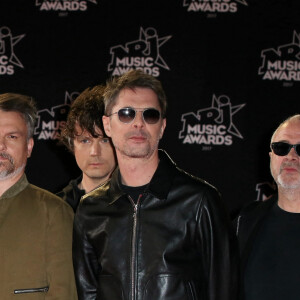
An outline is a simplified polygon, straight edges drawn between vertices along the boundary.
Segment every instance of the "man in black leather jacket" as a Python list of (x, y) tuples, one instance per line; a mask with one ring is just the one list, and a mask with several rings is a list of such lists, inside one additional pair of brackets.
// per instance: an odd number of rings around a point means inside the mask
[(163, 134), (166, 124), (165, 114), (166, 110), (166, 99), (160, 83), (157, 79), (140, 71), (133, 70), (108, 82), (105, 97), (106, 116), (102, 118), (106, 134), (111, 137), (116, 150), (119, 167), (114, 172), (109, 182), (85, 196), (78, 208), (74, 225), (74, 250), (73, 255), (79, 299), (120, 300), (236, 300), (236, 244), (228, 216), (217, 190), (206, 182), (180, 170), (164, 151), (158, 151), (158, 143)]

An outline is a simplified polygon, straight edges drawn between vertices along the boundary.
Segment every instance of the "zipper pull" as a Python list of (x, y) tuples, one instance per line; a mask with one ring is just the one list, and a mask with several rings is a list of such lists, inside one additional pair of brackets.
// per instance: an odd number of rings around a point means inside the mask
[(137, 204), (134, 204), (134, 209), (133, 218), (135, 218), (137, 210)]

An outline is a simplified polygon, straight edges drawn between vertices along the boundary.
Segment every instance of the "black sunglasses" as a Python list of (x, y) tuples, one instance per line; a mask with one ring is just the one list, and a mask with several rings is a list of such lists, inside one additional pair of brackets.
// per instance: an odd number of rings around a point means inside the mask
[(294, 145), (284, 142), (273, 142), (275, 143), (271, 143), (271, 148), (276, 155), (280, 156), (284, 156), (288, 154), (292, 148), (294, 148), (298, 156), (300, 156), (300, 144), (294, 144)]
[(137, 109), (130, 107), (124, 107), (126, 108), (122, 108), (116, 112), (113, 113), (107, 116), (113, 116), (111, 115), (117, 114), (120, 121), (124, 123), (130, 123), (135, 119), (137, 112), (141, 111), (142, 112), (143, 120), (148, 124), (156, 124), (159, 120), (161, 116), (160, 112), (156, 109), (153, 108)]

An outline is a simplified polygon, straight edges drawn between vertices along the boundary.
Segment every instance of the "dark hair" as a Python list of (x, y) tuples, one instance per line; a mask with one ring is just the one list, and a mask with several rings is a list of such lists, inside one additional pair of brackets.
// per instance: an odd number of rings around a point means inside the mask
[(30, 97), (25, 95), (13, 93), (3, 93), (5, 94), (0, 94), (0, 110), (8, 112), (12, 112), (11, 111), (20, 113), (24, 119), (26, 123), (27, 127), (27, 139), (29, 139), (33, 137), (34, 129), (37, 116), (37, 111), (36, 106), (34, 100)]
[(95, 131), (95, 126), (102, 130), (104, 136), (105, 136), (105, 132), (103, 128), (102, 117), (104, 113), (103, 93), (105, 87), (102, 85), (97, 85), (92, 88), (88, 88), (83, 91), (74, 101), (71, 106), (70, 110), (68, 114), (66, 125), (61, 134), (61, 140), (72, 152), (74, 149), (74, 145), (73, 140), (76, 135), (75, 126), (77, 124), (83, 130), (87, 131), (95, 138), (99, 136)]
[(104, 94), (105, 114), (108, 115), (112, 112), (112, 108), (116, 103), (117, 98), (119, 95), (120, 91), (126, 88), (133, 89), (137, 87), (144, 88), (148, 88), (154, 91), (158, 98), (158, 100), (161, 110), (162, 117), (165, 118), (166, 114), (167, 104), (166, 96), (161, 84), (161, 82), (154, 77), (150, 75), (146, 74), (140, 70), (132, 70), (120, 76), (113, 77), (109, 80), (108, 80)]

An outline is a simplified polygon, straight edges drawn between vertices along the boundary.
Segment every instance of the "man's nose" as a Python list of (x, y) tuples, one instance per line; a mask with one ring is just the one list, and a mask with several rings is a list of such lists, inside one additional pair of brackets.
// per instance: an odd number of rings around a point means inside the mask
[(5, 150), (6, 148), (5, 138), (1, 137), (0, 140), (0, 150)]
[(293, 147), (289, 152), (286, 157), (289, 159), (298, 159), (299, 157), (297, 153)]
[(141, 128), (145, 126), (145, 122), (143, 116), (143, 111), (136, 111), (136, 115), (134, 120), (133, 121), (133, 126), (137, 128)]
[(101, 144), (100, 146), (101, 141), (96, 140), (94, 141), (93, 142), (91, 146), (90, 153), (90, 155), (95, 156), (101, 155)]

